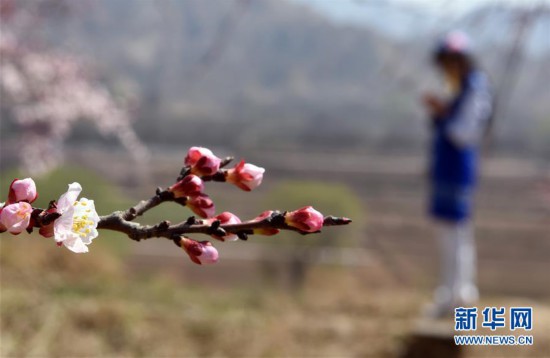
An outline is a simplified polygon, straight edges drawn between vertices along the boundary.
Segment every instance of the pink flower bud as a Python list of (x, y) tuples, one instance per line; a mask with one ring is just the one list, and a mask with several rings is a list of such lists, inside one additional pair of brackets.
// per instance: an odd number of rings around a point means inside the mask
[(10, 184), (8, 199), (7, 203), (9, 204), (18, 202), (23, 201), (30, 203), (34, 202), (38, 196), (36, 186), (32, 178), (27, 178), (22, 180), (16, 179)]
[(188, 197), (186, 204), (193, 212), (201, 217), (205, 218), (209, 218), (215, 216), (215, 206), (213, 202), (209, 196), (205, 194), (200, 194), (200, 195)]
[(182, 237), (180, 242), (181, 246), (189, 256), (191, 260), (197, 264), (212, 264), (217, 262), (219, 257), (218, 252), (214, 246), (208, 241), (203, 241), (199, 242), (185, 237)]
[[(214, 217), (206, 220), (204, 222), (211, 225), (215, 221), (220, 221), (221, 225), (233, 224), (237, 224), (241, 223), (240, 218), (233, 214), (229, 212), (224, 212)], [(238, 240), (238, 235), (234, 234), (229, 233), (229, 234), (222, 237), (213, 235), (211, 236), (215, 238), (223, 241), (227, 240), (228, 241), (234, 241)]]
[(241, 222), (240, 218), (233, 214), (229, 212), (224, 212), (214, 217), (213, 219), (218, 220), (223, 224), (236, 224), (241, 223)]
[(204, 189), (204, 184), (201, 178), (195, 175), (188, 175), (178, 182), (167, 189), (173, 193), (175, 198), (179, 198), (189, 196), (196, 196), (202, 193)]
[(229, 182), (234, 184), (240, 188), (245, 191), (250, 191), (254, 189), (260, 185), (262, 181), (265, 169), (254, 165), (249, 163), (245, 163), (243, 159), (241, 162), (232, 169), (228, 169), (226, 180)]
[[(8, 230), (7, 229), (2, 223), (1, 220), (0, 219), (0, 232), (1, 233), (2, 233)], [(4, 205), (4, 203), (0, 203), (0, 218), (1, 219), (1, 212), (2, 212)]]
[(3, 227), (7, 231), (13, 234), (18, 234), (25, 230), (29, 225), (33, 208), (29, 203), (25, 202), (20, 202), (8, 205), (3, 208), (0, 213), (0, 222)]
[(261, 221), (271, 216), (274, 212), (275, 211), (270, 210), (262, 212), (259, 216), (258, 216), (251, 221)]
[[(267, 228), (257, 228), (253, 229), (253, 233), (259, 235), (270, 236), (278, 234), (280, 231), (279, 229), (266, 227)], [(251, 221), (261, 221), (271, 216), (274, 212), (275, 211), (267, 210), (269, 211), (265, 211)]]
[(285, 223), (290, 226), (294, 227), (304, 232), (317, 232), (323, 227), (324, 219), (323, 215), (312, 207), (311, 206), (307, 206), (302, 208), (295, 211), (287, 212), (285, 215)]
[(206, 148), (200, 147), (191, 147), (189, 150), (184, 162), (185, 165), (191, 167), (191, 173), (201, 176), (207, 176), (215, 174), (219, 170), (221, 159), (215, 156), (212, 151)]

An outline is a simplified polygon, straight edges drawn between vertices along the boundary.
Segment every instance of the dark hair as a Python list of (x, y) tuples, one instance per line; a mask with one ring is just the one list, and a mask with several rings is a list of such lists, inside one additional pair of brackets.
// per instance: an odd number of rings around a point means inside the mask
[(458, 63), (461, 68), (467, 73), (476, 68), (476, 64), (474, 59), (470, 54), (463, 52), (451, 51), (443, 49), (435, 52), (432, 59), (435, 65), (440, 66), (446, 62), (454, 62)]

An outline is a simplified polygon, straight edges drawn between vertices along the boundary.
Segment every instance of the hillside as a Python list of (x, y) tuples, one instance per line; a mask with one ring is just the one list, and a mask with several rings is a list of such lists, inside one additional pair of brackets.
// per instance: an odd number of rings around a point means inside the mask
[[(348, 26), (333, 22), (311, 9), (296, 3), (276, 0), (254, 1), (188, 1), (136, 2), (129, 0), (103, 0), (77, 6), (68, 16), (53, 15), (45, 27), (51, 44), (89, 58), (95, 68), (117, 93), (133, 93), (139, 105), (136, 111), (138, 132), (147, 142), (165, 142), (194, 141), (199, 135), (205, 144), (229, 141), (231, 145), (262, 146), (300, 145), (306, 142), (312, 146), (333, 146), (350, 148), (381, 147), (405, 148), (418, 147), (424, 140), (423, 114), (416, 102), (422, 91), (437, 84), (434, 71), (430, 71), (427, 55), (434, 39), (421, 36), (404, 42), (371, 28)], [(507, 147), (514, 151), (543, 150), (548, 131), (545, 99), (549, 90), (539, 78), (549, 71), (549, 54), (523, 58), (518, 80), (504, 118), (498, 118), (496, 147)], [(482, 62), (498, 85), (501, 78), (508, 44), (497, 41), (481, 52)], [(501, 16), (490, 24), (493, 29), (497, 22), (510, 28), (509, 17)]]

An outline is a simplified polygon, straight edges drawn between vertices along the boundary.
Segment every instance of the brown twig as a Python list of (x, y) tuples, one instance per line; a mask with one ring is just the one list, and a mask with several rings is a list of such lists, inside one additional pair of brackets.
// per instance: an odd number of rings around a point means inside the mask
[[(236, 234), (240, 239), (245, 240), (257, 230), (265, 233), (262, 229), (270, 229), (294, 231), (303, 234), (316, 233), (303, 231), (286, 223), (285, 218), (286, 212), (274, 211), (267, 217), (257, 220), (252, 220), (236, 224), (221, 224), (219, 220), (214, 221), (198, 220), (193, 216), (189, 217), (186, 221), (173, 225), (167, 221), (163, 221), (155, 225), (142, 225), (132, 221), (151, 209), (165, 202), (176, 202), (185, 206), (188, 199), (187, 197), (175, 197), (173, 192), (168, 189), (158, 187), (154, 196), (147, 200), (142, 200), (132, 207), (124, 211), (116, 211), (100, 218), (96, 229), (117, 231), (125, 234), (131, 239), (137, 241), (153, 238), (166, 238), (172, 240), (179, 245), (180, 237), (186, 234), (206, 234), (222, 240), (225, 235)], [(55, 202), (51, 202), (47, 210), (35, 208), (32, 215), (33, 223), (30, 229), (31, 232), (33, 227), (44, 227), (50, 224), (61, 215), (55, 211)], [(351, 223), (350, 219), (341, 217), (327, 216), (323, 222), (323, 226), (339, 226)], [(227, 169), (220, 169), (215, 174), (201, 177), (203, 181), (217, 181), (222, 182), (226, 181)], [(189, 175), (191, 171), (189, 167), (182, 167), (178, 181)], [(234, 158), (228, 157), (222, 160), (220, 168), (229, 164)]]
[[(235, 234), (242, 238), (247, 236), (253, 234), (255, 229), (261, 229), (268, 228), (294, 231), (304, 234), (309, 234), (286, 224), (284, 218), (284, 213), (276, 211), (267, 218), (257, 221), (253, 220), (237, 224), (230, 224), (220, 225), (219, 220), (211, 224), (206, 224), (201, 220), (197, 220), (191, 216), (187, 221), (172, 225), (167, 221), (163, 221), (156, 225), (142, 225), (124, 219), (124, 213), (119, 212), (115, 212), (109, 215), (100, 217), (97, 228), (125, 233), (131, 239), (137, 241), (152, 238), (165, 238), (173, 240), (176, 237), (187, 234), (201, 234), (212, 235), (220, 237), (230, 234)], [(324, 226), (331, 226), (346, 225), (351, 223), (351, 219), (329, 216), (324, 218)]]
[(120, 215), (123, 220), (128, 221), (132, 221), (137, 217), (143, 215), (147, 211), (159, 205), (164, 202), (173, 201), (175, 200), (174, 195), (170, 191), (166, 190), (162, 190), (161, 188), (157, 188), (156, 195), (147, 200), (143, 200), (134, 206), (125, 211), (121, 213), (117, 212), (112, 214)]
[[(269, 217), (259, 220), (253, 220), (237, 224), (229, 224), (221, 225), (219, 221), (215, 221), (211, 224), (207, 224), (203, 221), (190, 217), (187, 221), (172, 225), (167, 221), (163, 221), (156, 225), (142, 225), (132, 221), (149, 210), (165, 202), (172, 201), (185, 205), (185, 198), (176, 199), (171, 191), (157, 187), (155, 195), (147, 200), (143, 200), (134, 206), (125, 211), (117, 211), (100, 218), (97, 228), (125, 233), (131, 239), (137, 241), (156, 237), (169, 239), (173, 240), (181, 235), (197, 233), (211, 235), (218, 238), (231, 234), (235, 234), (245, 241), (249, 235), (254, 234), (254, 229), (273, 229), (294, 231), (304, 234), (309, 234), (285, 223), (285, 212), (274, 211)], [(222, 160), (219, 170), (214, 175), (201, 177), (203, 181), (212, 181), (225, 182), (227, 169), (221, 169), (229, 164), (234, 158), (227, 157)], [(337, 226), (351, 224), (351, 219), (331, 216), (326, 216), (324, 220), (323, 226)], [(183, 167), (177, 180), (181, 180), (190, 173), (190, 167)]]

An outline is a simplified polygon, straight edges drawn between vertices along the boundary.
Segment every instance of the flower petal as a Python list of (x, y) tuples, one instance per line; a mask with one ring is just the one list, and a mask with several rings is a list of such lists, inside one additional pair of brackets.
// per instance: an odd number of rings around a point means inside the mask
[(74, 236), (67, 240), (63, 241), (63, 245), (69, 249), (70, 250), (76, 253), (84, 253), (88, 252), (88, 248), (84, 243), (78, 236), (74, 235)]
[(63, 213), (70, 208), (72, 208), (74, 203), (78, 197), (78, 196), (82, 190), (82, 188), (80, 184), (76, 182), (69, 184), (69, 188), (67, 192), (61, 195), (57, 203), (58, 212)]
[(55, 220), (54, 225), (54, 236), (56, 242), (61, 242), (67, 240), (67, 236), (72, 234), (72, 233), (74, 206), (71, 205), (59, 218)]

